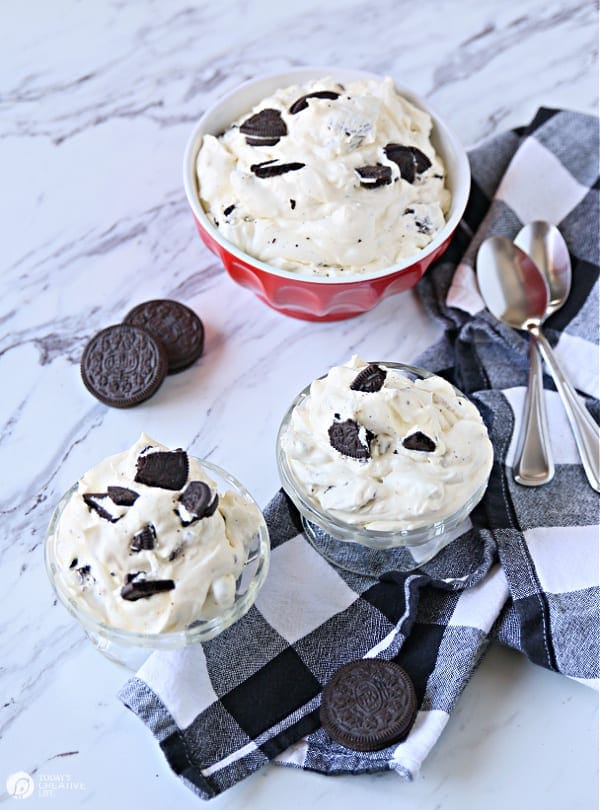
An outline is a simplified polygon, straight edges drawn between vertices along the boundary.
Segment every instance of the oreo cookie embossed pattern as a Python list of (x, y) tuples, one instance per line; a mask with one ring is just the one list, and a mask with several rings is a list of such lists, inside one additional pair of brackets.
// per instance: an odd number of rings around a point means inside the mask
[(98, 399), (105, 404), (115, 407), (130, 407), (148, 399), (158, 389), (167, 373), (167, 356), (163, 345), (144, 330), (130, 325), (120, 324), (108, 327), (94, 336), (86, 346), (81, 362), (81, 375), (86, 388)]
[(168, 373), (173, 373), (189, 367), (202, 355), (204, 344), (204, 329), (200, 318), (188, 307), (178, 301), (168, 300), (153, 300), (139, 304), (128, 313), (123, 322), (145, 329), (162, 342), (167, 350), (168, 364)]
[(323, 690), (320, 714), (321, 723), (331, 738), (348, 748), (360, 751), (377, 751), (397, 742), (407, 734), (416, 716), (417, 702), (414, 686), (406, 671), (393, 662), (376, 659), (365, 659), (350, 662), (338, 669)]

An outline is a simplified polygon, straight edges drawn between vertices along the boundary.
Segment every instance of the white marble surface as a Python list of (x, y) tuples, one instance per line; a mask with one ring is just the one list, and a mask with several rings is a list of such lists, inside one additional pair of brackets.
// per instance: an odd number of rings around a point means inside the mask
[[(420, 0), (354, 0), (157, 2), (6, 0), (1, 4), (0, 95), (0, 220), (3, 234), (0, 309), (0, 423), (2, 612), (0, 618), (0, 798), (12, 802), (4, 790), (5, 777), (19, 769), (34, 774), (36, 789), (26, 806), (126, 807), (141, 799), (145, 807), (198, 806), (198, 800), (170, 773), (149, 733), (114, 697), (125, 674), (98, 655), (53, 597), (43, 571), (42, 544), (49, 513), (60, 494), (96, 459), (130, 445), (142, 429), (166, 443), (181, 445), (232, 470), (264, 505), (278, 486), (273, 447), (278, 421), (291, 397), (309, 380), (357, 350), (365, 356), (410, 361), (437, 335), (411, 292), (389, 299), (369, 314), (347, 322), (317, 325), (280, 317), (228, 279), (197, 237), (180, 182), (182, 153), (191, 126), (209, 103), (242, 80), (265, 72), (311, 63), (342, 65), (388, 73), (429, 100), (468, 144), (529, 120), (540, 105), (597, 111), (596, 3), (571, 0)], [(494, 647), (470, 683), (446, 731), (414, 783), (406, 786), (394, 774), (330, 778), (270, 766), (212, 802), (215, 807), (279, 808), (293, 796), (295, 806), (352, 808), (385, 801), (412, 808), (593, 808), (597, 801), (597, 701), (594, 692)], [(77, 360), (90, 333), (120, 319), (134, 303), (153, 297), (176, 297), (196, 309), (208, 329), (205, 357), (189, 371), (168, 379), (151, 401), (128, 411), (109, 409), (93, 400), (80, 383)]]

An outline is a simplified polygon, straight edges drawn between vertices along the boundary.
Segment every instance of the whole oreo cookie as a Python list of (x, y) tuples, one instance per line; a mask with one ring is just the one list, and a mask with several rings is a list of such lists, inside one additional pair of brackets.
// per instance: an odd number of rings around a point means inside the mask
[(133, 308), (124, 319), (124, 323), (139, 327), (149, 332), (164, 344), (167, 352), (168, 364), (168, 373), (180, 371), (191, 365), (202, 355), (204, 347), (204, 328), (201, 320), (191, 309), (178, 301), (167, 299), (159, 299), (142, 303)]
[(145, 330), (131, 324), (119, 324), (105, 328), (90, 339), (84, 350), (80, 367), (82, 380), (87, 389), (98, 399), (106, 405), (123, 408), (136, 405), (152, 396), (162, 383), (167, 373), (167, 353), (162, 343)]
[(332, 739), (350, 749), (360, 751), (378, 751), (404, 738), (413, 724), (417, 710), (417, 699), (413, 683), (405, 670), (395, 663), (378, 659), (364, 659), (351, 662), (339, 668), (323, 689), (320, 716), (322, 725)]

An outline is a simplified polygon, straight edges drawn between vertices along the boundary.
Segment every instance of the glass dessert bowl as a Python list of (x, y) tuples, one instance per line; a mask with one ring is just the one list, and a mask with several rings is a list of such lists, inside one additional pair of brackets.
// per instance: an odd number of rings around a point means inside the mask
[[(444, 380), (423, 369), (395, 362), (366, 363), (354, 357), (347, 365), (338, 367), (304, 388), (294, 399), (283, 418), (278, 432), (276, 453), (278, 469), (283, 488), (300, 513), (307, 538), (320, 554), (341, 568), (357, 573), (378, 575), (386, 570), (412, 570), (429, 561), (469, 527), (468, 516), (486, 492), (492, 461), (492, 447), (484, 425), (474, 405), (459, 391)], [(407, 422), (412, 424), (407, 436), (397, 437), (395, 446), (388, 435), (383, 439), (373, 431), (374, 421), (355, 430), (352, 424), (355, 457), (347, 459), (334, 447), (329, 455), (323, 444), (323, 435), (317, 450), (310, 449), (305, 430), (311, 423), (311, 398), (321, 397), (321, 401), (335, 409), (329, 432), (329, 442), (337, 442), (341, 429), (347, 442), (349, 410), (342, 414), (339, 397), (334, 399), (326, 387), (330, 373), (344, 370), (346, 380), (368, 376), (368, 370), (381, 369), (407, 383), (436, 387), (431, 400), (441, 399), (437, 385), (446, 396), (451, 390), (453, 398), (449, 413), (464, 409), (475, 446), (471, 452), (469, 479), (451, 496), (438, 502), (435, 508), (415, 508), (421, 490), (438, 495), (429, 470), (431, 463), (427, 455), (438, 453), (442, 486), (449, 488), (459, 481), (459, 473), (450, 471), (453, 461), (444, 461), (444, 455), (456, 456), (456, 449), (437, 433), (434, 437), (438, 447), (433, 451), (411, 416)], [(425, 482), (422, 487), (416, 482), (407, 496), (411, 503), (402, 503), (395, 493), (388, 495), (388, 482), (417, 481), (419, 475)], [(353, 391), (354, 410), (374, 418), (369, 399), (376, 391)], [(366, 482), (368, 464), (377, 463), (387, 454), (379, 451), (387, 445), (387, 453), (394, 456), (386, 473), (380, 467), (374, 471), (372, 491)], [(390, 498), (390, 507), (375, 513), (370, 508), (378, 499)], [(350, 507), (344, 490), (358, 492), (359, 508)], [(317, 460), (313, 467), (302, 460), (304, 451)], [(323, 426), (323, 410), (313, 418)], [(393, 520), (395, 502), (398, 506), (398, 520)], [(433, 402), (433, 411), (440, 410), (440, 402)], [(343, 493), (336, 503), (336, 489)], [(429, 434), (435, 432), (428, 423)], [(444, 454), (439, 450), (446, 443)]]
[[(170, 626), (164, 630), (151, 630), (130, 629), (119, 625), (93, 609), (93, 597), (90, 605), (73, 587), (73, 575), (79, 570), (77, 557), (69, 566), (65, 565), (65, 554), (60, 549), (59, 533), (63, 516), (80, 492), (81, 482), (74, 484), (65, 494), (56, 507), (49, 523), (45, 544), (45, 561), (47, 573), (57, 598), (67, 610), (81, 625), (94, 646), (108, 658), (133, 670), (137, 669), (153, 650), (171, 650), (212, 639), (243, 616), (253, 604), (269, 570), (270, 547), (268, 530), (261, 511), (246, 488), (230, 474), (215, 464), (190, 456), (190, 463), (198, 463), (214, 485), (219, 496), (223, 493), (237, 498), (236, 504), (247, 504), (255, 516), (251, 537), (244, 538), (245, 559), (235, 569), (235, 580), (231, 584), (231, 592), (218, 603), (211, 590), (203, 601), (197, 615), (189, 617), (182, 626)], [(127, 605), (141, 611), (150, 606), (153, 597), (143, 593), (134, 595)], [(124, 599), (131, 599), (131, 589), (136, 587), (136, 574), (125, 575), (120, 571), (116, 594), (122, 582), (128, 583), (121, 590), (121, 596), (128, 587), (130, 592)], [(140, 550), (146, 555), (150, 553), (142, 541)], [(87, 564), (79, 576), (85, 582)], [(171, 563), (175, 559), (172, 552), (166, 559)], [(156, 573), (154, 562), (149, 573)], [(166, 599), (168, 595), (161, 593), (158, 598)], [(144, 571), (144, 581), (149, 582)], [(193, 586), (193, 571), (190, 578)]]

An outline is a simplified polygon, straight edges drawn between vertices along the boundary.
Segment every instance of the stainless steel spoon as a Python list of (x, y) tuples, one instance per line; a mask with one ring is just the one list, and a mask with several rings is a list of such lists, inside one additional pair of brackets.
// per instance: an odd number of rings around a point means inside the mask
[(551, 373), (566, 411), (588, 481), (595, 491), (600, 492), (600, 429), (578, 397), (540, 328), (550, 298), (548, 285), (544, 277), (527, 254), (506, 237), (491, 237), (482, 243), (477, 256), (477, 276), (479, 288), (487, 307), (493, 315), (514, 328), (526, 330), (534, 341)]
[[(513, 471), (515, 480), (525, 486), (537, 486), (548, 482), (554, 477), (554, 470), (543, 391), (543, 369), (540, 357), (533, 338), (530, 342), (528, 385)], [(566, 243), (560, 232), (555, 226), (543, 221), (536, 221), (522, 227), (513, 243), (526, 252), (544, 276), (548, 284), (550, 299), (541, 322), (563, 305), (570, 293), (572, 274), (570, 257)]]

